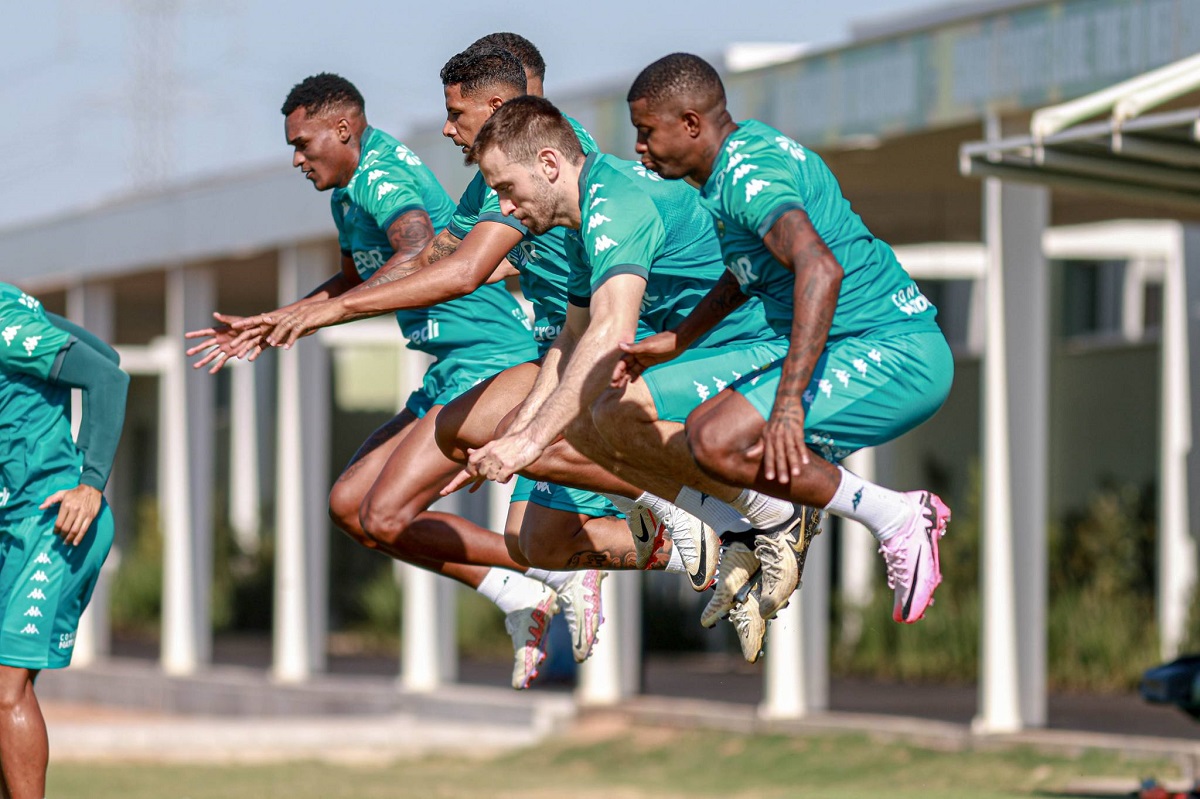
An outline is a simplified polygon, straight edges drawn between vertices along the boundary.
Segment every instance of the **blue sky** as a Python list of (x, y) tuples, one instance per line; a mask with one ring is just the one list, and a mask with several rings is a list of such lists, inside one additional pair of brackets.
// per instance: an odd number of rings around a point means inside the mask
[(7, 13), (5, 47), (0, 50), (0, 99), (11, 114), (0, 143), (9, 156), (8, 168), (0, 172), (0, 228), (89, 206), (156, 186), (289, 162), (278, 109), (290, 86), (307, 75), (325, 70), (343, 73), (363, 90), (372, 122), (401, 136), (415, 125), (436, 123), (441, 106), (440, 66), (478, 36), (497, 30), (515, 30), (538, 44), (548, 64), (547, 92), (552, 98), (596, 86), (626, 84), (641, 67), (663, 54), (681, 49), (715, 57), (730, 43), (784, 41), (828, 45), (849, 38), (851, 22), (926, 8), (937, 0), (794, 0), (787, 4), (772, 0), (673, 0), (651, 3), (620, 0), (521, 7), (470, 0), (449, 4), (361, 0), (290, 0), (39, 0)]

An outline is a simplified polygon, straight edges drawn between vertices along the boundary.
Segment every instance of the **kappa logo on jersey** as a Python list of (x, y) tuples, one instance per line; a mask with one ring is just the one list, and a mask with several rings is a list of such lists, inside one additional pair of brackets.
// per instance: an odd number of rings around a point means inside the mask
[(588, 219), (587, 232), (589, 233), (597, 227), (607, 222), (612, 221), (610, 218), (600, 213), (595, 213)]
[(5, 507), (8, 503), (12, 496), (7, 487), (0, 487), (0, 507)]
[(75, 632), (65, 633), (60, 634), (58, 646), (59, 649), (67, 649), (72, 648), (75, 642)]
[(36, 349), (42, 338), (39, 334), (38, 336), (29, 336), (24, 339), (23, 343), (23, 347), (28, 355), (32, 355)]
[(25, 627), (20, 631), (22, 634), (33, 635), (40, 635), (38, 628), (32, 623), (27, 623)]
[(807, 157), (803, 147), (800, 144), (789, 138), (783, 135), (775, 137), (775, 142), (783, 150), (791, 155), (794, 159), (804, 161)]
[(746, 163), (737, 167), (733, 174), (733, 184), (736, 185), (740, 179), (741, 179), (751, 172), (758, 169), (757, 165)]
[(595, 197), (591, 202), (589, 206), (589, 210), (593, 210), (599, 205), (608, 201), (606, 197)]
[(403, 145), (398, 145), (395, 151), (396, 156), (411, 166), (417, 166), (421, 164), (421, 159), (417, 156), (410, 149)]
[(43, 615), (40, 609), (36, 606), (30, 606), (23, 615), (27, 617), (41, 618)]
[(603, 188), (605, 184), (592, 184), (589, 189), (589, 199), (594, 198), (599, 189)]
[(386, 181), (380, 183), (376, 190), (376, 199), (377, 201), (399, 189), (399, 185)]
[(35, 560), (35, 564), (50, 564), (51, 560), (45, 552), (41, 552)]
[(753, 179), (747, 184), (745, 194), (745, 200), (748, 205), (763, 189), (771, 185), (771, 182), (760, 179)]
[(610, 249), (613, 247), (618, 245), (618, 242), (612, 239), (605, 234), (603, 234), (595, 240), (594, 255), (597, 255)]
[(633, 167), (635, 174), (652, 181), (661, 181), (662, 177), (656, 173), (647, 169), (642, 164), (638, 164)]
[(368, 186), (372, 185), (375, 181), (386, 174), (386, 170), (373, 170), (368, 173), (367, 180)]
[(731, 154), (741, 147), (745, 144), (745, 140), (734, 140), (729, 142), (726, 146), (726, 152)]
[(6, 345), (11, 346), (12, 342), (21, 328), (21, 325), (12, 325), (5, 328), (2, 333), (0, 333), (4, 340)]
[(380, 156), (380, 151), (372, 149), (362, 156), (359, 171), (361, 171), (374, 164), (374, 162), (378, 160)]
[(46, 596), (41, 589), (35, 587), (27, 596), (28, 599), (41, 600), (45, 600)]
[(23, 293), (17, 302), (31, 310), (36, 310), (41, 307), (41, 303), (35, 298), (27, 294)]
[(41, 570), (37, 570), (31, 577), (30, 580), (35, 582), (44, 583), (49, 582), (49, 579), (45, 572)]

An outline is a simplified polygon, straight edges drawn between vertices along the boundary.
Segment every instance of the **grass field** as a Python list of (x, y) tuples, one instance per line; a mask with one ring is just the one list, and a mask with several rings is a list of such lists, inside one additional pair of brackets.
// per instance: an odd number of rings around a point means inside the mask
[(548, 799), (552, 797), (625, 798), (721, 797), (727, 799), (810, 797), (913, 799), (1007, 799), (1011, 797), (1096, 795), (1083, 792), (1063, 793), (1081, 781), (1123, 776), (1128, 780), (1152, 774), (1161, 778), (1178, 777), (1178, 771), (1165, 761), (1127, 761), (1109, 754), (1091, 753), (1079, 758), (1052, 757), (1025, 750), (1001, 752), (946, 752), (873, 742), (862, 736), (803, 737), (743, 736), (707, 731), (685, 731), (626, 726), (597, 721), (582, 725), (563, 738), (538, 748), (490, 758), (441, 758), (357, 766), (308, 762), (253, 766), (184, 766), (140, 763), (52, 764), (48, 796), (98, 799), (199, 799), (206, 796), (227, 799), (362, 799), (415, 797)]

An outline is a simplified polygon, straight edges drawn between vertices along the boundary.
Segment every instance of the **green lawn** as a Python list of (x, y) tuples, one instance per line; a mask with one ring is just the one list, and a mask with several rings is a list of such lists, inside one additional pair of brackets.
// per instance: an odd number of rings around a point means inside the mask
[(862, 736), (801, 737), (732, 735), (718, 732), (590, 726), (543, 747), (489, 759), (447, 758), (402, 761), (383, 766), (353, 766), (306, 762), (259, 766), (181, 766), (136, 763), (106, 764), (52, 763), (48, 796), (94, 799), (197, 799), (201, 797), (302, 799), (434, 797), (549, 799), (553, 797), (623, 798), (721, 797), (725, 799), (792, 797), (835, 797), (839, 799), (995, 799), (1058, 794), (1074, 781), (1105, 777), (1178, 777), (1178, 771), (1165, 761), (1126, 761), (1108, 754), (1092, 753), (1080, 758), (1050, 757), (1026, 750), (1003, 752), (944, 752), (873, 742)]

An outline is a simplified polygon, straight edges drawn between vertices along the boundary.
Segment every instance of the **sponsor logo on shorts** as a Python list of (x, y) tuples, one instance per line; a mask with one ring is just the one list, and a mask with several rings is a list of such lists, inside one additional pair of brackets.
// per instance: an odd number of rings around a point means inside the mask
[(438, 321), (434, 319), (428, 319), (424, 325), (404, 331), (404, 335), (414, 344), (422, 344), (438, 338), (440, 335), (440, 327)]
[(913, 283), (903, 289), (893, 294), (891, 298), (894, 305), (907, 316), (918, 314), (929, 309), (930, 304), (920, 291), (917, 285)]
[(75, 642), (75, 632), (67, 633), (60, 634), (58, 646), (59, 649), (68, 649), (73, 647)]
[(31, 635), (40, 635), (38, 628), (32, 623), (27, 623), (25, 627), (20, 631), (22, 634)]

